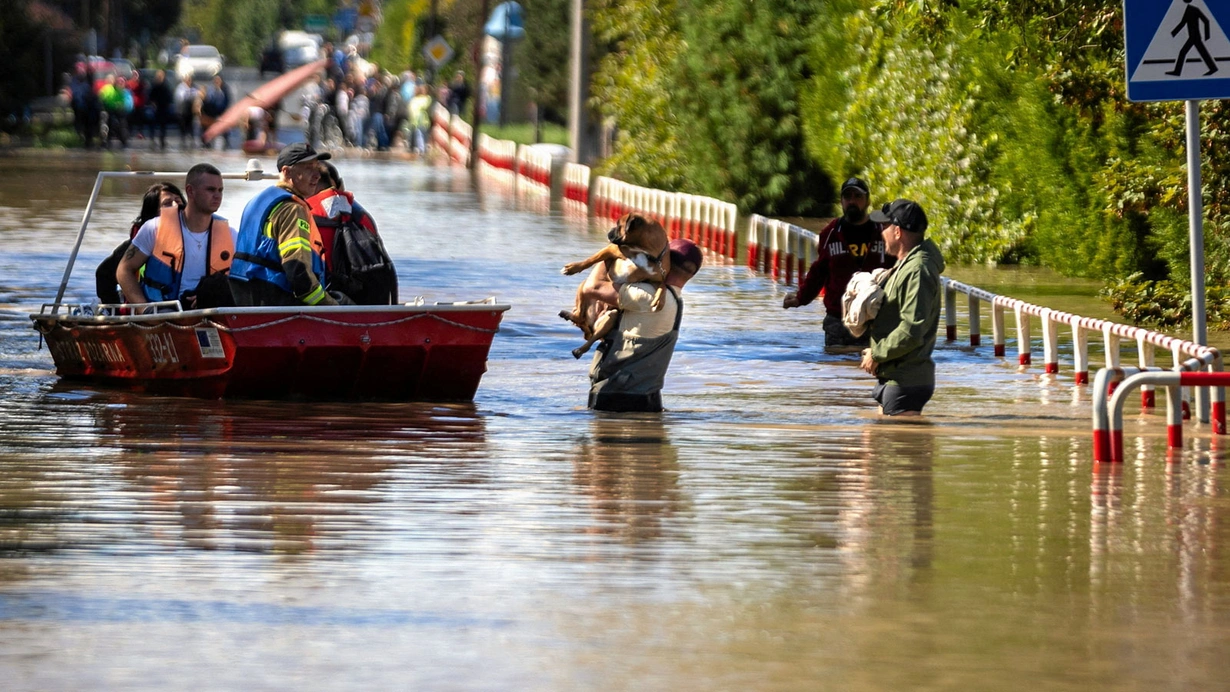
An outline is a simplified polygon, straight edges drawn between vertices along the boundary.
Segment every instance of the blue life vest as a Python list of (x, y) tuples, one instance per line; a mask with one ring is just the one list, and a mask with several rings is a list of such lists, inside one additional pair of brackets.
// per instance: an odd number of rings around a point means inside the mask
[[(246, 205), (241, 218), (235, 255), (230, 274), (232, 278), (246, 281), (257, 279), (274, 285), (288, 293), (294, 293), (283, 268), (277, 240), (272, 236), (268, 218), (279, 204), (287, 202), (299, 204), (292, 194), (281, 187), (273, 186), (261, 192)], [(325, 284), (325, 270), (323, 260), (314, 246), (312, 253), (312, 270), (321, 286)], [(319, 235), (312, 222), (313, 240), (319, 242)], [(305, 212), (311, 220), (310, 214), (305, 205)]]

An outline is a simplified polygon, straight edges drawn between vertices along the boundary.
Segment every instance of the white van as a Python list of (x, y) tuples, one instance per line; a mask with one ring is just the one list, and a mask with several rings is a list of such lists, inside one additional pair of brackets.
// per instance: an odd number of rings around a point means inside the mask
[(283, 32), (279, 38), (278, 43), (283, 55), (284, 68), (289, 70), (314, 61), (320, 58), (320, 49), (323, 44), (323, 37), (319, 34), (295, 30), (288, 30)]

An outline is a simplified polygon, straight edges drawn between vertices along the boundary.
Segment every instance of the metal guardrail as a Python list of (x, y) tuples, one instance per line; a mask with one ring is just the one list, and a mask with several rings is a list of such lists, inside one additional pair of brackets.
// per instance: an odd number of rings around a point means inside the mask
[[(1117, 373), (1110, 369), (1104, 369), (1098, 372), (1097, 382), (1109, 384), (1116, 376), (1122, 380), (1108, 400), (1102, 398), (1102, 406), (1095, 400), (1093, 439), (1095, 461), (1120, 463), (1125, 460), (1123, 433), (1123, 406), (1128, 395), (1137, 387), (1150, 386), (1163, 386), (1167, 393), (1167, 444), (1170, 451), (1182, 448), (1183, 411), (1181, 390), (1183, 386), (1210, 387), (1215, 391), (1224, 390), (1225, 385), (1230, 383), (1230, 372), (1192, 372), (1152, 371), (1138, 372), (1124, 377), (1122, 370)], [(1215, 434), (1225, 435), (1225, 410), (1223, 404), (1219, 409), (1215, 399), (1213, 425)], [(1169, 454), (1167, 460), (1174, 461), (1174, 454)]]

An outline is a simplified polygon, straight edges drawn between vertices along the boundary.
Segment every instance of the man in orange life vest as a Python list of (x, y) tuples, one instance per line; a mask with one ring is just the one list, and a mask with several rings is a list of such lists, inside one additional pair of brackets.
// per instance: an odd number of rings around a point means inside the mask
[(333, 295), (325, 291), (324, 245), (306, 200), (315, 193), (320, 179), (319, 161), (330, 158), (331, 154), (318, 152), (308, 143), (295, 143), (283, 148), (276, 159), (280, 177), (277, 184), (261, 192), (247, 204), (242, 214), (234, 261), (230, 275), (231, 289), (237, 304), (243, 306), (327, 306), (353, 302), (341, 294)]
[[(187, 205), (181, 210), (177, 205), (163, 208), (159, 216), (148, 221), (138, 230), (117, 269), (116, 277), (127, 303), (179, 300), (185, 309), (227, 306), (230, 302), (225, 280), (219, 283), (214, 279), (223, 279), (231, 266), (236, 244), (236, 233), (225, 219), (215, 214), (222, 201), (223, 181), (220, 171), (212, 165), (202, 163), (193, 166), (187, 173), (185, 189)], [(215, 290), (203, 292), (203, 282), (217, 285)]]
[(828, 224), (819, 234), (817, 258), (810, 268), (796, 293), (785, 297), (783, 307), (787, 309), (809, 304), (823, 291), (826, 314), (823, 321), (826, 351), (856, 351), (868, 345), (869, 336), (854, 337), (843, 324), (841, 299), (853, 274), (860, 271), (866, 272), (893, 266), (895, 258), (886, 252), (880, 224), (873, 221), (868, 217), (869, 189), (866, 182), (853, 176), (843, 184), (841, 190), (842, 215)]

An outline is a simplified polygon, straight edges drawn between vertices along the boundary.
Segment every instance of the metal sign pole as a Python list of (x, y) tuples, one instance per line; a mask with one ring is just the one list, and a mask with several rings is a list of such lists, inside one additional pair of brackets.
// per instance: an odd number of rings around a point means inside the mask
[[(1204, 251), (1199, 107), (1199, 100), (1187, 100), (1185, 104), (1187, 160), (1189, 192), (1189, 236), (1191, 259), (1191, 277), (1193, 342), (1206, 345), (1207, 341), (1204, 276), (1205, 272)], [(1195, 387), (1198, 420), (1206, 423), (1209, 419), (1207, 389), (1203, 387)]]

